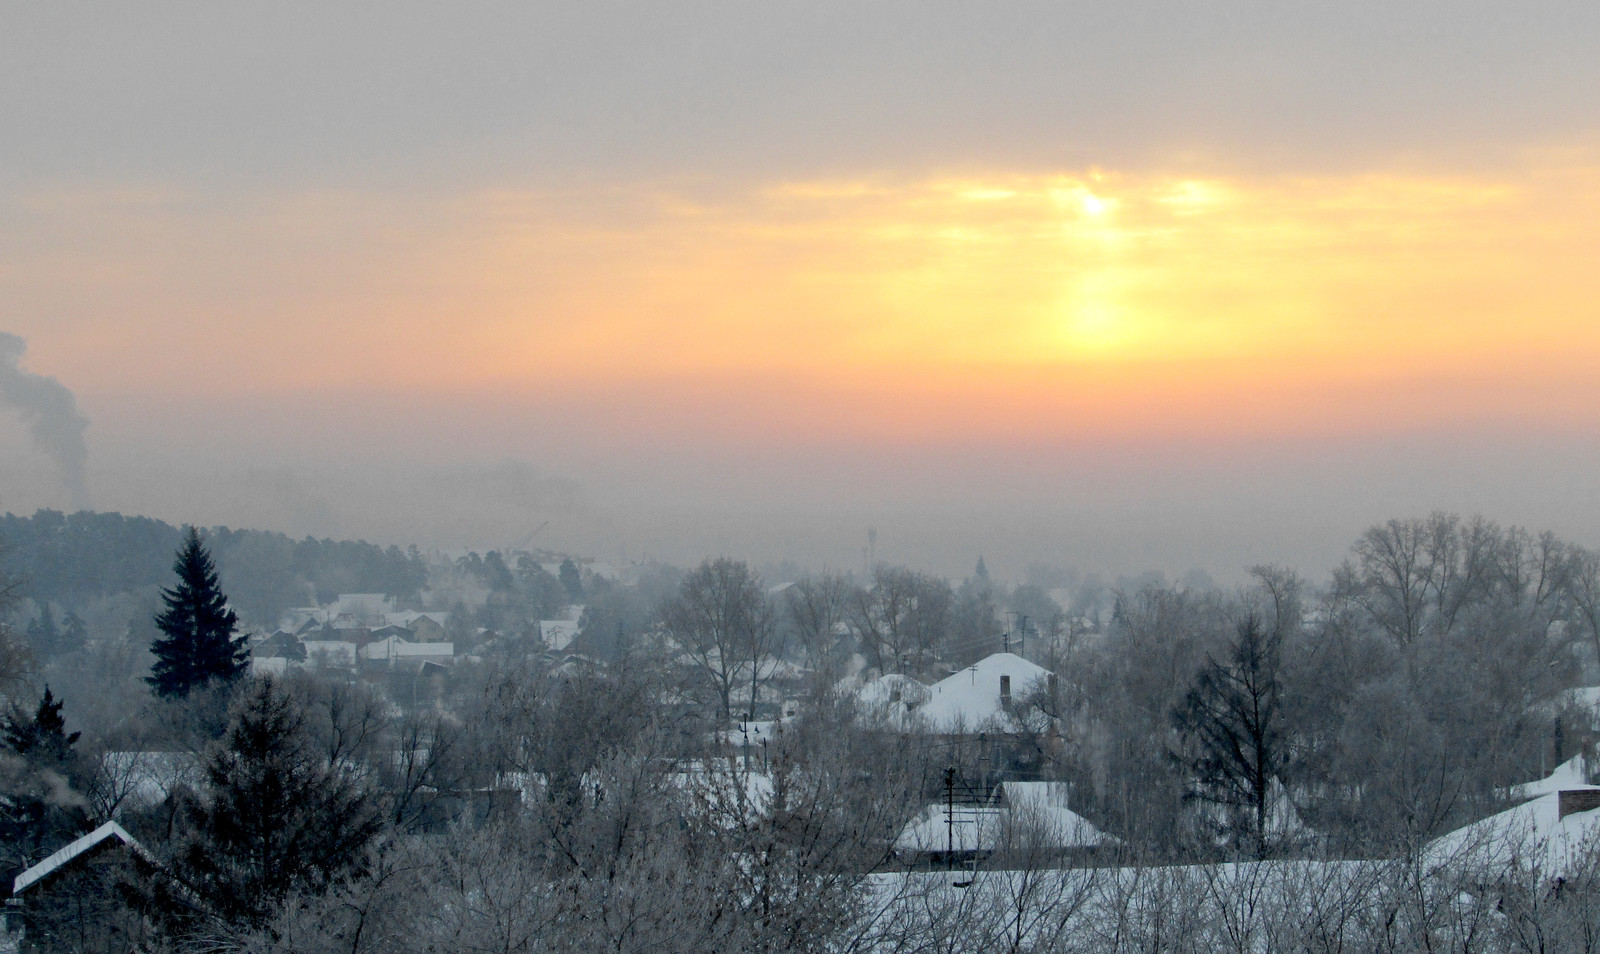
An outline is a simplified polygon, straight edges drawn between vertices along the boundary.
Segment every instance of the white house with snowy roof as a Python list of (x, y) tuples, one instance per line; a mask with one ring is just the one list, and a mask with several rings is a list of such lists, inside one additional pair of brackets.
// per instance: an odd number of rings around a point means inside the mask
[(1006, 781), (999, 784), (989, 798), (977, 804), (953, 802), (929, 805), (902, 829), (893, 846), (899, 859), (910, 864), (961, 864), (979, 861), (998, 854), (1027, 854), (1036, 859), (1042, 855), (1060, 859), (1073, 857), (1086, 858), (1099, 849), (1112, 847), (1120, 843), (1068, 808), (1069, 785), (1061, 782)]
[(941, 734), (990, 732), (1009, 733), (1027, 730), (1042, 731), (1048, 727), (1024, 722), (1035, 717), (1021, 712), (1016, 704), (1048, 684), (1054, 677), (1048, 670), (1013, 653), (996, 653), (927, 687), (927, 700), (912, 711), (926, 731)]

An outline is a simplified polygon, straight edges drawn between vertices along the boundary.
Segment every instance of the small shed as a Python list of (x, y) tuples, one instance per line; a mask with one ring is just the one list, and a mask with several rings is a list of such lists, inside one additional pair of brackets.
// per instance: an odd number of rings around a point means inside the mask
[(20, 926), (20, 951), (108, 953), (136, 949), (144, 942), (147, 926), (140, 917), (127, 909), (118, 896), (118, 883), (131, 878), (150, 878), (159, 868), (153, 856), (114, 820), (80, 837), (18, 875), (12, 883), (12, 896), (6, 903), (7, 928), (15, 935)]

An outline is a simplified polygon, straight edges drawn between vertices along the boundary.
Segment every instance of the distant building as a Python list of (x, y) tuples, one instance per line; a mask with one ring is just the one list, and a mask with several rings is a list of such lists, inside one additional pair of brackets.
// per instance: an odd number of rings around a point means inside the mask
[(1006, 781), (977, 798), (952, 798), (929, 805), (906, 825), (894, 842), (895, 855), (905, 864), (967, 866), (995, 858), (1003, 864), (1008, 857), (1033, 863), (1088, 862), (1097, 852), (1119, 843), (1068, 808), (1069, 787), (1065, 783)]
[(354, 668), (357, 660), (357, 643), (344, 640), (319, 640), (307, 639), (303, 641), (306, 652), (306, 664), (314, 668)]
[(404, 668), (417, 668), (426, 663), (448, 665), (454, 661), (454, 645), (448, 642), (412, 643), (395, 636), (389, 636), (360, 647), (359, 656), (363, 663), (389, 669)]
[(305, 661), (306, 653), (303, 642), (297, 634), (284, 630), (279, 630), (261, 639), (252, 645), (251, 650), (252, 656), (257, 659), (276, 657), (293, 662)]
[(926, 701), (913, 710), (926, 730), (937, 734), (1004, 733), (1043, 731), (1046, 727), (1036, 713), (1026, 712), (1020, 704), (1035, 692), (1049, 687), (1054, 677), (1048, 670), (1012, 653), (996, 653), (928, 687)]
[(539, 622), (541, 636), (547, 648), (555, 652), (563, 652), (580, 635), (581, 629), (577, 620), (563, 620), (543, 620)]
[(386, 617), (394, 608), (389, 597), (381, 593), (355, 593), (353, 594), (340, 594), (330, 609), (330, 615), (335, 618), (348, 616), (367, 628), (384, 625), (387, 621)]
[(416, 642), (432, 642), (444, 640), (447, 613), (406, 611), (395, 613), (390, 613), (386, 618), (389, 624), (405, 627), (409, 632), (409, 639)]

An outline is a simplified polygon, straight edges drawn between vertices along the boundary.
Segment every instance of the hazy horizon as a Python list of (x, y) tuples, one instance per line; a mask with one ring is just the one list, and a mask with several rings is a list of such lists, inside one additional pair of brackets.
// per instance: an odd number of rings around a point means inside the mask
[(1600, 257), (1600, 9), (1578, 3), (1357, 5), (1298, 9), (1240, 2), (1173, 5), (706, 4), (381, 8), (11, 7), (0, 47), (0, 317), (0, 413), (0, 511), (86, 505), (170, 520), (479, 550), (536, 543), (609, 560), (692, 561), (709, 554), (858, 568), (868, 527), (878, 530), (878, 558), (959, 577), (982, 555), (995, 575), (1018, 580), (1035, 561), (1114, 575), (1201, 568), (1224, 582), (1265, 561), (1322, 577), (1368, 525), (1443, 508), (1600, 545), (1600, 305), (1593, 265)]

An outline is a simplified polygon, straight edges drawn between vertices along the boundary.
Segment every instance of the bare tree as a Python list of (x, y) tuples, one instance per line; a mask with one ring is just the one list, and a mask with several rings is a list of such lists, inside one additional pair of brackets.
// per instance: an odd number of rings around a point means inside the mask
[(1408, 648), (1414, 645), (1421, 635), (1426, 612), (1427, 592), (1435, 569), (1428, 555), (1428, 536), (1425, 525), (1418, 521), (1389, 520), (1385, 525), (1369, 529), (1358, 541), (1355, 548), (1363, 605), (1374, 620), (1402, 647)]
[(445, 819), (432, 818), (444, 798), (462, 791), (471, 773), (463, 743), (467, 733), (460, 720), (449, 713), (422, 711), (408, 714), (390, 725), (379, 760), (382, 796), (389, 825), (401, 830), (414, 830)]
[(780, 636), (760, 580), (746, 563), (724, 557), (705, 561), (684, 579), (676, 596), (667, 602), (661, 614), (665, 632), (711, 682), (717, 697), (719, 714), (724, 724), (731, 719), (733, 693), (747, 672), (751, 681), (752, 709), (758, 685), (769, 673), (762, 669), (777, 652)]
[(929, 665), (947, 641), (951, 629), (954, 595), (946, 581), (902, 567), (879, 566), (875, 569), (871, 588), (857, 591), (847, 620), (873, 665), (882, 673), (900, 672)]
[(838, 637), (838, 629), (845, 621), (853, 588), (847, 577), (834, 573), (825, 573), (819, 576), (803, 578), (784, 592), (784, 606), (789, 624), (805, 654), (807, 664), (813, 671), (827, 675), (831, 669), (831, 652)]
[(304, 711), (307, 730), (323, 751), (329, 764), (349, 769), (370, 762), (380, 741), (394, 726), (393, 705), (370, 685), (324, 678), (308, 670), (293, 670), (283, 681), (285, 690), (296, 699)]
[(1297, 572), (1291, 569), (1274, 565), (1258, 565), (1250, 568), (1250, 574), (1257, 582), (1257, 586), (1264, 599), (1263, 615), (1267, 628), (1282, 638), (1287, 638), (1300, 627), (1304, 619), (1304, 582)]
[[(1524, 533), (1516, 530), (1509, 535), (1496, 525), (1479, 517), (1464, 523), (1455, 514), (1435, 512), (1425, 519), (1392, 519), (1367, 531), (1355, 544), (1355, 574), (1360, 583), (1360, 600), (1371, 616), (1408, 654), (1414, 652), (1422, 636), (1446, 637), (1452, 633), (1463, 609), (1508, 580), (1514, 583), (1519, 601), (1522, 597)], [(1506, 560), (1508, 550), (1515, 555)]]
[(1564, 589), (1573, 609), (1573, 614), (1582, 626), (1595, 651), (1597, 662), (1600, 662), (1600, 553), (1575, 545), (1570, 548), (1568, 556), (1568, 568)]

